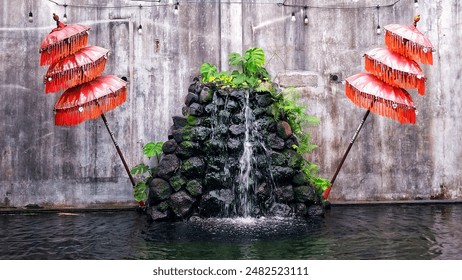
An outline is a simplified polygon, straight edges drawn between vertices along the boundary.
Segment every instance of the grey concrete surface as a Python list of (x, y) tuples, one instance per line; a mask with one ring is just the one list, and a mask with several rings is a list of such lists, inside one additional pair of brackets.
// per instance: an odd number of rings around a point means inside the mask
[[(383, 38), (375, 33), (378, 17), (376, 5), (380, 4), (379, 17), (381, 27), (390, 23), (410, 24), (415, 13), (423, 17), (418, 26), (430, 39), (435, 47), (434, 65), (423, 67), (428, 78), (426, 96), (421, 96), (411, 90), (418, 113), (416, 125), (401, 125), (395, 121), (375, 115), (369, 117), (338, 178), (331, 194), (332, 201), (403, 200), (439, 198), (460, 199), (462, 195), (461, 131), (462, 99), (460, 92), (462, 34), (460, 28), (462, 17), (460, 1), (445, 0), (421, 1), (419, 9), (415, 10), (413, 0), (403, 0), (389, 7), (396, 0), (310, 0), (288, 0), (287, 4), (318, 6), (325, 8), (307, 8), (279, 7), (276, 0), (240, 0), (180, 1), (179, 15), (175, 15), (169, 1), (160, 1), (168, 5), (151, 7), (151, 1), (109, 0), (66, 0), (69, 23), (81, 23), (90, 26), (89, 44), (109, 48), (111, 52), (105, 73), (129, 77), (129, 94), (127, 102), (106, 115), (130, 167), (144, 160), (141, 148), (146, 141), (166, 141), (172, 115), (179, 115), (187, 88), (203, 62), (210, 62), (227, 70), (227, 55), (234, 51), (241, 52), (251, 47), (263, 47), (267, 56), (267, 68), (277, 82), (296, 85), (303, 94), (303, 101), (309, 108), (307, 113), (321, 117), (321, 126), (309, 129), (318, 147), (309, 158), (320, 166), (320, 176), (331, 177), (365, 111), (356, 107), (345, 97), (342, 83), (330, 81), (331, 73), (345, 78), (363, 70), (363, 52), (385, 44)], [(91, 120), (74, 127), (55, 127), (53, 121), (53, 106), (60, 94), (44, 94), (42, 80), (47, 67), (40, 67), (38, 50), (42, 39), (53, 28), (52, 13), (63, 14), (64, 8), (46, 0), (0, 0), (0, 98), (0, 207), (20, 207), (30, 204), (58, 207), (85, 207), (108, 203), (132, 205), (132, 188), (101, 119)], [(28, 23), (28, 12), (33, 11), (35, 21)], [(305, 12), (309, 18), (309, 25), (302, 24)], [(290, 21), (291, 12), (296, 12), (297, 22)], [(143, 35), (137, 33), (138, 24), (143, 25)], [(349, 9), (328, 9), (333, 6)], [(126, 5), (133, 7), (114, 8)]]

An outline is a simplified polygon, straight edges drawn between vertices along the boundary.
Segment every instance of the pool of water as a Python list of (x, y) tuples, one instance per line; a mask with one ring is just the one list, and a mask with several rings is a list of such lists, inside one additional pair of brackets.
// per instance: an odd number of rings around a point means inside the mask
[(0, 259), (329, 259), (462, 259), (462, 204), (435, 204), (433, 205), (385, 205), (363, 206), (335, 206), (322, 218), (309, 221), (281, 218), (243, 219), (216, 219), (171, 223), (147, 223), (146, 218), (134, 211), (79, 213), (75, 215), (51, 214), (0, 215)]

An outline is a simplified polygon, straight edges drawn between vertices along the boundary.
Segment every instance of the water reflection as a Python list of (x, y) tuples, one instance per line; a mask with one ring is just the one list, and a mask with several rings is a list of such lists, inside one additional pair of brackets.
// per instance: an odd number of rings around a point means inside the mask
[(56, 214), (24, 215), (0, 215), (0, 259), (462, 259), (462, 227), (460, 220), (462, 213), (462, 204), (454, 205), (405, 205), (383, 206), (336, 206), (322, 218), (307, 222), (299, 219), (262, 218), (258, 219), (214, 219), (172, 223), (147, 223), (145, 218), (134, 212), (95, 213), (83, 213), (76, 216), (60, 216)]

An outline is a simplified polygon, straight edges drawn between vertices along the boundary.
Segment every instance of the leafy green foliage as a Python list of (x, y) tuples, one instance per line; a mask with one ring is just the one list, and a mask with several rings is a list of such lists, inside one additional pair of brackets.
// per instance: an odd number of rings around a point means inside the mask
[(231, 72), (223, 71), (225, 72), (218, 72), (217, 67), (208, 63), (201, 64), (200, 72), (202, 77), (202, 81), (207, 83), (212, 82), (222, 86), (227, 86), (235, 88), (237, 87), (246, 88), (256, 88), (263, 82), (268, 81), (270, 78), (268, 72), (264, 67), (265, 59), (264, 51), (260, 48), (253, 48), (246, 51), (244, 55), (241, 55), (235, 52), (231, 53), (228, 57), (228, 62), (230, 66), (234, 66), (236, 69)]
[[(300, 95), (296, 89), (292, 88), (286, 88), (278, 94), (273, 94), (275, 93), (270, 91), (276, 100), (273, 106), (272, 110), (275, 120), (287, 120), (298, 140), (298, 145), (293, 145), (293, 148), (302, 156), (310, 152), (318, 146), (312, 143), (311, 142), (311, 135), (303, 129), (312, 126), (317, 126), (320, 122), (319, 118), (312, 116), (306, 114), (307, 108), (299, 104)], [(321, 194), (330, 184), (327, 179), (319, 177), (316, 175), (320, 168), (315, 164), (305, 160), (302, 166), (302, 170), (307, 180), (316, 188), (318, 193)]]
[[(131, 169), (130, 172), (132, 174), (141, 176), (141, 180), (135, 185), (134, 190), (134, 198), (136, 202), (146, 201), (147, 197), (147, 191), (148, 183), (152, 177), (153, 172), (155, 167), (150, 167), (144, 163), (140, 163)], [(162, 151), (163, 142), (149, 142), (143, 146), (143, 151), (144, 155), (150, 160), (155, 155), (158, 163), (160, 160), (160, 155)]]

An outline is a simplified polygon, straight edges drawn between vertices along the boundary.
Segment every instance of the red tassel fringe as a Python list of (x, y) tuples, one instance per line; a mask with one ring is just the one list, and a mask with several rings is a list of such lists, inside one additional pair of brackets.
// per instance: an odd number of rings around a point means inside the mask
[(120, 105), (126, 101), (126, 87), (124, 87), (119, 90), (103, 97), (97, 100), (93, 100), (80, 107), (83, 108), (82, 112), (79, 111), (79, 107), (75, 107), (64, 109), (55, 109), (55, 125), (62, 126), (74, 126), (87, 120), (97, 118), (101, 116), (101, 114), (105, 113), (115, 108)]
[(41, 56), (40, 59), (40, 66), (53, 64), (65, 57), (66, 57), (76, 52), (87, 45), (88, 39), (88, 35), (87, 31), (84, 31), (68, 38), (68, 39), (59, 42), (55, 44), (51, 45), (44, 49), (40, 49)]
[[(82, 67), (70, 69), (63, 72), (59, 72), (47, 74), (44, 81), (45, 85), (45, 93), (57, 92), (69, 88), (85, 83), (92, 80), (101, 75), (105, 68), (107, 59), (103, 57), (93, 63), (82, 66)], [(51, 78), (51, 81), (48, 79)]]
[[(416, 121), (415, 108), (401, 104), (395, 104), (391, 101), (361, 92), (352, 86), (346, 80), (346, 96), (355, 104), (360, 107), (370, 110), (370, 111), (383, 116), (391, 118), (400, 122), (401, 123), (408, 123), (415, 124)], [(395, 109), (391, 106), (396, 105)]]
[(425, 95), (425, 77), (418, 79), (416, 75), (394, 69), (387, 66), (372, 58), (365, 54), (365, 70), (373, 74), (381, 80), (393, 86), (396, 86), (402, 88), (417, 88), (420, 95)]
[(385, 32), (385, 42), (388, 48), (398, 53), (414, 60), (419, 61), (424, 64), (433, 64), (432, 48), (428, 48), (424, 52), (425, 47), (403, 38), (387, 30)]

